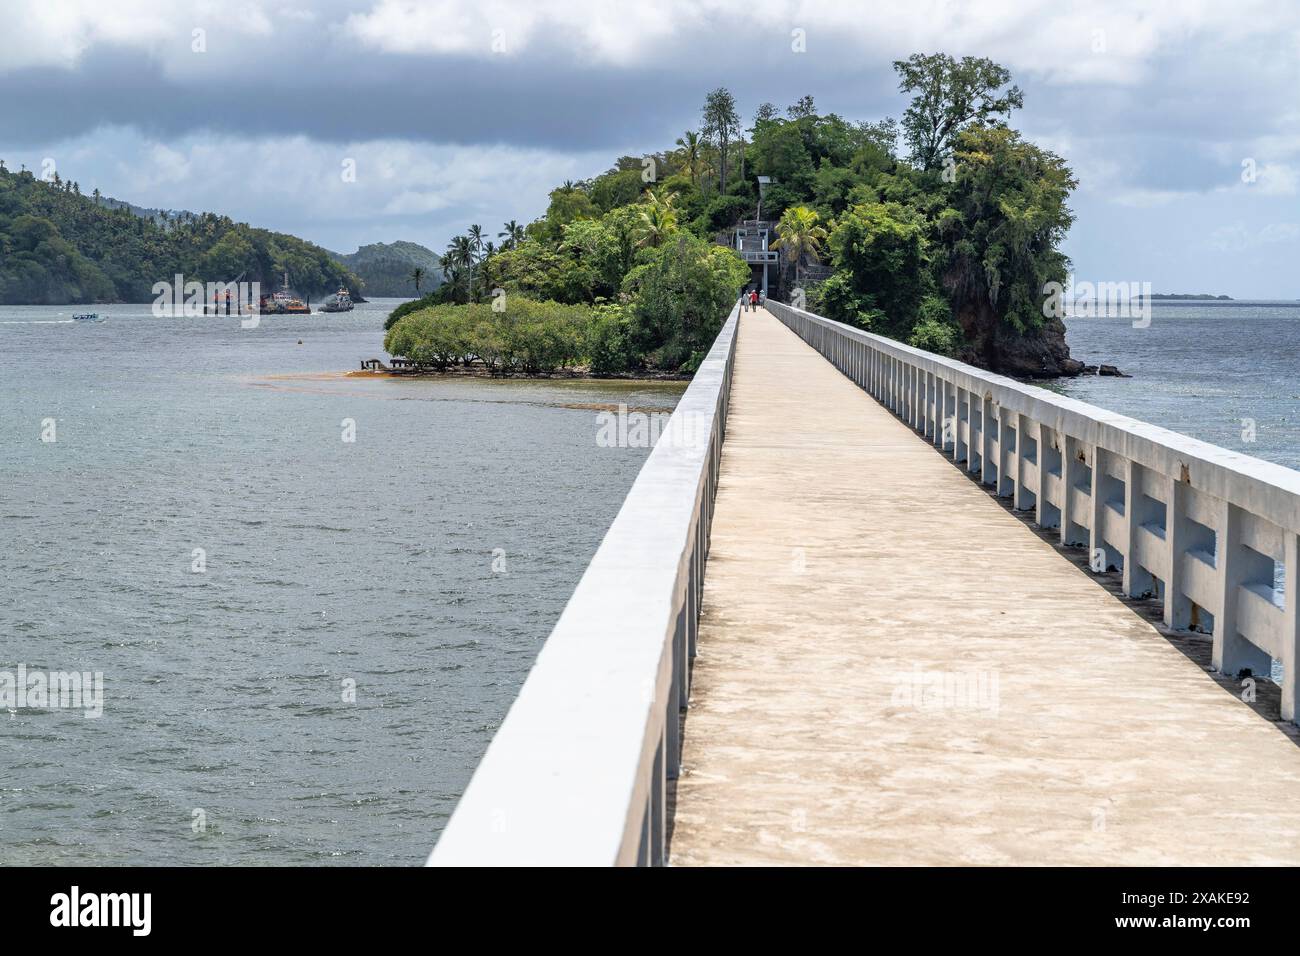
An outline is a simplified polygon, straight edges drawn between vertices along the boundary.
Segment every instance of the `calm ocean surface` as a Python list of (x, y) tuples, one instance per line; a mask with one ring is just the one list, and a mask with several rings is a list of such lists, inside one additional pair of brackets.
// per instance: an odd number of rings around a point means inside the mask
[[(0, 670), (102, 671), (104, 716), (91, 720), (74, 710), (0, 710), (0, 864), (421, 864), (542, 644), (649, 451), (597, 447), (596, 406), (615, 404), (666, 411), (678, 400), (681, 384), (366, 380), (329, 375), (382, 355), (382, 321), (394, 301), (379, 300), (349, 314), (265, 318), (258, 330), (241, 330), (237, 318), (154, 318), (146, 306), (98, 306), (104, 324), (74, 324), (72, 307), (0, 307)], [(53, 418), (57, 441), (41, 442), (42, 422)], [(355, 420), (355, 443), (343, 442), (343, 419)], [(203, 549), (207, 572), (192, 573), (195, 549)], [(343, 701), (348, 681), (355, 681), (355, 703)]]
[(1067, 340), (1074, 356), (1090, 364), (1114, 364), (1133, 378), (1087, 377), (1063, 381), (1050, 387), (1070, 396), (1246, 454), (1300, 469), (1300, 302), (1158, 303), (1153, 304), (1149, 328), (1133, 328), (1131, 319), (1067, 319)]

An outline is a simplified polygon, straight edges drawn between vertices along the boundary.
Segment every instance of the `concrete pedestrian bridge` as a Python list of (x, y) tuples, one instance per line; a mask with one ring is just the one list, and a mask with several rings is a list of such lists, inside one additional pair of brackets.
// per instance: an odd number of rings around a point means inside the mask
[[(765, 311), (732, 313), (588, 568), (429, 859), (432, 865), (996, 864), (1292, 864), (1300, 862), (1300, 738), (1295, 727), (1300, 636), (1300, 474), (772, 302)], [(1268, 678), (1274, 659), (1283, 669), (1280, 687)]]

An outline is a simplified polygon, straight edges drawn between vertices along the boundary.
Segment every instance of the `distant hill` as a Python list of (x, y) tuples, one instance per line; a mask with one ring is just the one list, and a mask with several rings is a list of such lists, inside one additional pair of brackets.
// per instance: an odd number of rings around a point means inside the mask
[(252, 227), (217, 214), (147, 210), (97, 195), (83, 196), (77, 183), (55, 177), (52, 182), (36, 178), (31, 171), (11, 172), (0, 163), (0, 304), (80, 304), (100, 302), (152, 302), (152, 285), (181, 273), (187, 281), (257, 281), (268, 291), (279, 287), (285, 272), (294, 291), (316, 300), (344, 285), (367, 292), (356, 274), (322, 248), (295, 236)]
[(132, 203), (105, 196), (99, 196), (94, 199), (99, 205), (111, 209), (124, 209), (141, 218), (150, 220), (161, 226), (183, 222), (196, 217), (196, 214), (188, 210), (169, 210), (137, 206)]
[(1181, 301), (1190, 300), (1201, 300), (1232, 301), (1231, 297), (1226, 295), (1200, 294), (1180, 294), (1156, 293), (1149, 296), (1153, 300), (1177, 300)]
[(363, 280), (365, 295), (369, 297), (392, 297), (415, 298), (416, 290), (410, 276), (415, 268), (422, 268), (425, 274), (420, 287), (420, 293), (429, 292), (442, 284), (441, 261), (437, 255), (422, 245), (405, 241), (398, 241), (390, 244), (376, 243), (360, 247), (355, 253), (345, 254), (333, 253), (334, 257)]

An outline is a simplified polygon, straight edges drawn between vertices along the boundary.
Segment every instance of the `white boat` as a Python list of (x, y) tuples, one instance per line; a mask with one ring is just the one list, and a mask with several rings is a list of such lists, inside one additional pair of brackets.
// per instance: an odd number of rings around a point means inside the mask
[(100, 322), (105, 321), (96, 313), (84, 313), (80, 314), (74, 314), (73, 317), (74, 321), (81, 322)]

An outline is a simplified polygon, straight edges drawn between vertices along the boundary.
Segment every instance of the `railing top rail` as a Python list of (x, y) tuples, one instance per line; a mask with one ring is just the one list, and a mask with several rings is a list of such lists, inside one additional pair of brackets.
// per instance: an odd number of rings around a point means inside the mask
[(1129, 458), (1134, 462), (1232, 503), (1281, 527), (1300, 532), (1300, 471), (1231, 450), (957, 361), (784, 304), (769, 301), (768, 308), (785, 309), (845, 336), (871, 344), (876, 349), (947, 379), (962, 389), (983, 395), (993, 402), (1065, 434)]
[(735, 307), (676, 408), (532, 668), (429, 859), (431, 865), (607, 865), (636, 863), (644, 810), (671, 686), (672, 645), (688, 582), (693, 532), (707, 487), (712, 437), (717, 431), (740, 311)]

